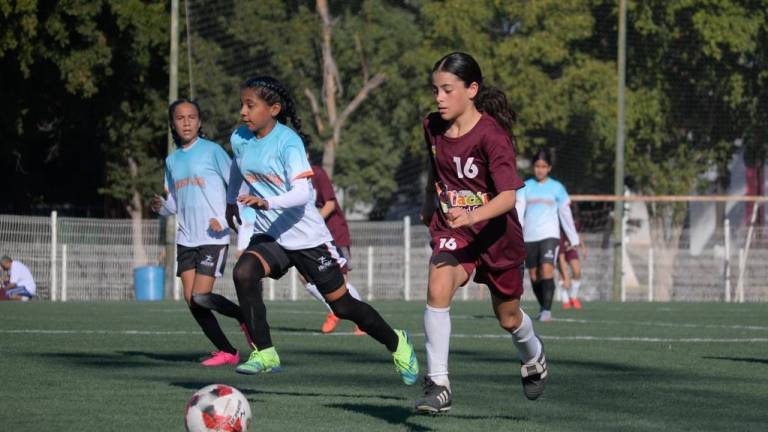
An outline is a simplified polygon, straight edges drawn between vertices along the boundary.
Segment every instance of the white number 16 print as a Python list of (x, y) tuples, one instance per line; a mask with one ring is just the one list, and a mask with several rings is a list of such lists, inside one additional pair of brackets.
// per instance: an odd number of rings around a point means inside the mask
[(462, 166), (460, 157), (453, 157), (453, 160), (456, 165), (457, 173), (459, 179), (466, 177), (469, 178), (475, 178), (478, 174), (478, 170), (477, 166), (473, 163), (474, 159), (473, 157), (468, 158), (465, 163), (463, 167)]

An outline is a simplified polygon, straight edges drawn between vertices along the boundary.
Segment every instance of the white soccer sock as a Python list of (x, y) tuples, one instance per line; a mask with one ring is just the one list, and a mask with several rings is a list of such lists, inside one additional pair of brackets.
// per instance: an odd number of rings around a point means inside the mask
[(571, 285), (570, 296), (573, 298), (577, 298), (579, 293), (579, 289), (581, 284), (581, 280), (579, 279), (572, 279), (571, 281)]
[(539, 356), (541, 352), (542, 346), (538, 338), (536, 337), (532, 321), (528, 315), (521, 309), (523, 316), (521, 324), (512, 334), (512, 340), (518, 352), (518, 356), (523, 363), (527, 363)]
[(561, 299), (562, 303), (568, 303), (570, 302), (570, 298), (568, 292), (568, 290), (561, 281), (559, 282), (558, 283), (558, 287), (561, 295)]
[(347, 281), (346, 286), (351, 296), (357, 300), (362, 301), (361, 297), (359, 293), (355, 287), (349, 282), (348, 283)]
[(304, 285), (306, 290), (314, 297), (325, 305), (328, 310), (332, 312), (332, 310), (325, 300), (325, 299), (314, 284), (310, 283), (307, 283)]
[(449, 346), (451, 331), (450, 307), (444, 308), (436, 308), (427, 304), (424, 315), (424, 326), (426, 338), (426, 346), (428, 365), (428, 371), (427, 375), (437, 384), (450, 388), (448, 377), (448, 366)]

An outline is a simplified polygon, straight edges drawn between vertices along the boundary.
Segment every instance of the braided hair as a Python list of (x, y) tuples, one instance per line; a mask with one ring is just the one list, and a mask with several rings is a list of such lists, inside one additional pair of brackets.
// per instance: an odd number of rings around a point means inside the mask
[(274, 78), (268, 76), (252, 77), (245, 81), (241, 86), (241, 90), (248, 89), (253, 89), (257, 97), (262, 99), (270, 106), (280, 102), (281, 109), (276, 118), (276, 120), (287, 125), (289, 121), (295, 131), (300, 137), (306, 146), (311, 145), (311, 138), (302, 131), (302, 123), (298, 115), (294, 101), (286, 87)]
[(198, 131), (198, 136), (204, 138), (206, 137), (202, 127), (202, 116), (200, 107), (196, 100), (185, 98), (179, 98), (170, 104), (168, 111), (168, 118), (171, 135), (173, 140), (177, 147), (182, 146), (182, 140), (175, 128), (174, 121), (176, 109), (179, 105), (187, 103), (192, 105), (196, 108), (201, 125)]

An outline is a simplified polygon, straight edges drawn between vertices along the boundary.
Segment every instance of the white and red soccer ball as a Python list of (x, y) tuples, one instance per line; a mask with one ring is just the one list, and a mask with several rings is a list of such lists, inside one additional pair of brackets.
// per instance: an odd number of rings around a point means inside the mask
[(212, 384), (201, 389), (195, 393), (186, 405), (185, 419), (186, 431), (193, 432), (223, 431), (230, 432), (244, 432), (250, 429), (252, 418), (250, 406), (245, 396), (235, 388), (227, 385), (219, 384)]

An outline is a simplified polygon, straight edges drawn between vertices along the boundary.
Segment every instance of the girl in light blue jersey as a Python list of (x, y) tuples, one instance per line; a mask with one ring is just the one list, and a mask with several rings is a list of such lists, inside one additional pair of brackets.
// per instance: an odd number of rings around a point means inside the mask
[(238, 365), (240, 355), (224, 334), (212, 310), (240, 321), (242, 331), (246, 331), (239, 306), (224, 297), (212, 292), (215, 279), (222, 276), (230, 240), (223, 216), (226, 199), (226, 186), (229, 179), (231, 160), (221, 146), (204, 138), (201, 132), (200, 109), (196, 102), (186, 99), (179, 99), (169, 106), (169, 122), (173, 138), (178, 147), (165, 161), (165, 180), (167, 199), (156, 196), (152, 204), (152, 209), (164, 217), (173, 214), (177, 216), (178, 228), (176, 237), (177, 249), (177, 276), (181, 277), (186, 301), (193, 316), (205, 334), (218, 350), (201, 363), (205, 366)]
[[(369, 335), (385, 346), (392, 354), (396, 369), (406, 384), (414, 384), (418, 375), (418, 361), (405, 331), (392, 329), (371, 306), (351, 296), (347, 289), (341, 267), (344, 263), (323, 220), (314, 204), (314, 192), (308, 179), (313, 173), (308, 161), (304, 145), (309, 139), (301, 133), (301, 125), (292, 99), (286, 89), (271, 76), (248, 79), (241, 88), (241, 118), (243, 126), (234, 131), (231, 138), (234, 157), (227, 199), (227, 223), (235, 230), (239, 202), (255, 209), (254, 233), (249, 245), (239, 259), (234, 270), (234, 280), (243, 314), (255, 346), (249, 360), (238, 367), (236, 371), (246, 374), (269, 373), (280, 369), (281, 363), (271, 339), (262, 292), (262, 278), (279, 279), (294, 265), (305, 280), (314, 284), (323, 295), (337, 317), (351, 320)], [(248, 183), (249, 193), (236, 196), (243, 179)], [(290, 120), (295, 131), (284, 124)]]
[(555, 292), (554, 265), (558, 258), (561, 228), (565, 233), (571, 245), (575, 247), (579, 245), (579, 237), (577, 233), (570, 208), (570, 200), (564, 186), (559, 182), (549, 177), (552, 166), (549, 151), (542, 149), (534, 155), (532, 159), (534, 170), (534, 178), (527, 180), (524, 188), (518, 191), (516, 206), (521, 219), (526, 251), (526, 264), (535, 295), (541, 307), (539, 321), (551, 321), (551, 308)]

